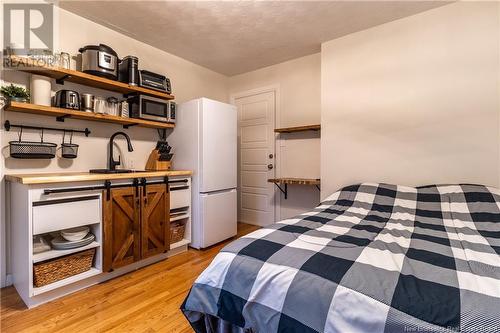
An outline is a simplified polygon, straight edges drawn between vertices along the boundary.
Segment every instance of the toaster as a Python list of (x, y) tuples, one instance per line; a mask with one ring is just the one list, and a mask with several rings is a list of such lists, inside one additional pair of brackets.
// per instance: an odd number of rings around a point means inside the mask
[(69, 90), (60, 90), (56, 92), (54, 105), (57, 107), (62, 108), (78, 110), (80, 110), (80, 100), (79, 93), (75, 91)]

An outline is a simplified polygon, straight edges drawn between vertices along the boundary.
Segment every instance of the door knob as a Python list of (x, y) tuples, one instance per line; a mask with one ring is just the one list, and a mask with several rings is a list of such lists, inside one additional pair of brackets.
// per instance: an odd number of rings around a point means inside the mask
[(272, 154), (273, 153), (269, 154), (269, 158), (271, 159), (275, 156)]
[(273, 164), (268, 164), (267, 167), (270, 171), (271, 170), (273, 169)]

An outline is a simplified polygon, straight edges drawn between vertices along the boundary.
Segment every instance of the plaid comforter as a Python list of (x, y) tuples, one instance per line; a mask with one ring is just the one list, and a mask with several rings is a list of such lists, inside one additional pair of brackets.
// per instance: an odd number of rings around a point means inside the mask
[(417, 188), (383, 184), (362, 184), (347, 187), (333, 194), (312, 211), (258, 230), (233, 242), (224, 248), (195, 282), (182, 307), (183, 312), (197, 332), (223, 331), (256, 332), (474, 332), (500, 332), (500, 190), (477, 185), (426, 186)]

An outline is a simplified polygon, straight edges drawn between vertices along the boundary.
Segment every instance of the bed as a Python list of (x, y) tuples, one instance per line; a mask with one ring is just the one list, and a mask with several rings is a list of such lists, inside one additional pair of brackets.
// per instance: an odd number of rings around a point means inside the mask
[(227, 245), (195, 282), (181, 308), (196, 332), (370, 332), (500, 332), (500, 190), (479, 185), (434, 185), (415, 188), (395, 185), (365, 183), (346, 187), (330, 196), (312, 211), (258, 230)]

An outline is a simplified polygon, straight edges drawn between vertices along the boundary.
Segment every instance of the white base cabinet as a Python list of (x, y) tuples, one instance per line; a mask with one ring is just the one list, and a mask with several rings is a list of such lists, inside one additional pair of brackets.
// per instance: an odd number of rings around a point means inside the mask
[[(11, 256), (13, 284), (25, 304), (30, 308), (90, 286), (129, 272), (187, 250), (187, 246), (191, 240), (191, 181), (189, 177), (169, 177), (171, 193), (171, 221), (177, 221), (182, 220), (186, 225), (184, 240), (170, 245), (169, 251), (114, 270), (110, 272), (103, 272), (103, 209), (102, 200), (106, 192), (102, 190), (89, 190), (58, 193), (44, 194), (44, 189), (56, 189), (90, 187), (103, 184), (103, 182), (90, 182), (64, 183), (44, 185), (24, 185), (14, 182), (8, 184), (8, 199), (10, 203), (8, 214), (11, 232)], [(36, 288), (33, 283), (33, 267), (38, 263), (79, 252), (88, 249), (96, 249), (91, 269), (82, 273)], [(78, 249), (58, 250), (53, 249), (33, 255), (33, 236), (52, 233), (78, 226), (88, 226), (96, 238), (92, 243)], [(132, 179), (128, 180), (113, 181), (112, 185), (130, 184)], [(149, 183), (163, 179), (147, 178)]]

